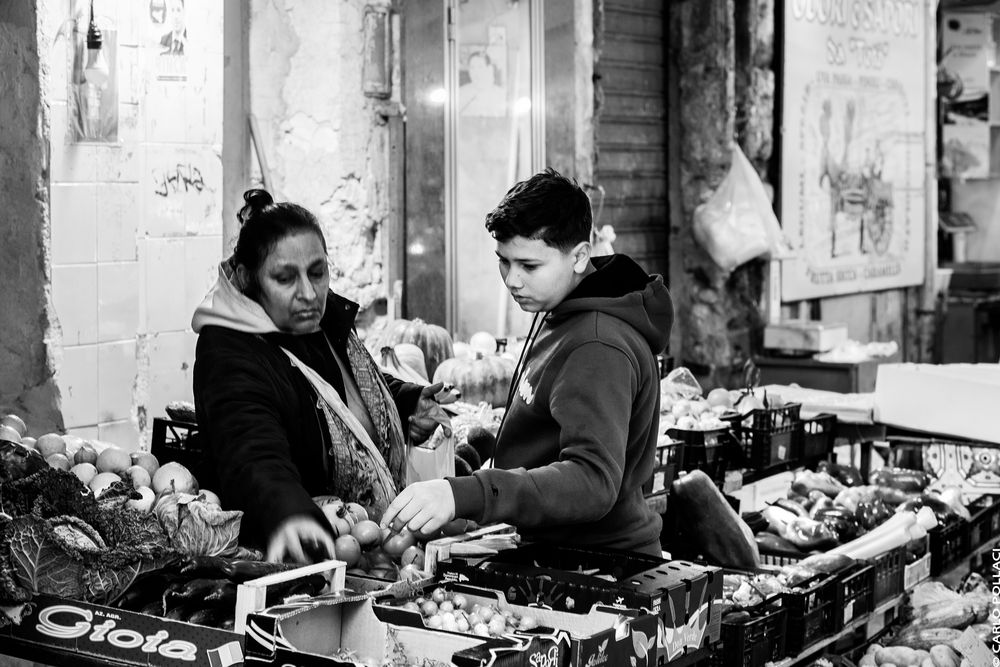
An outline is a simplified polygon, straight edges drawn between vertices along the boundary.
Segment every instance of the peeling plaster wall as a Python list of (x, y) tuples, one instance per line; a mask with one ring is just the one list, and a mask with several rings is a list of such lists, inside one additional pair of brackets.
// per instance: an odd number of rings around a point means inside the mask
[(32, 1), (0, 2), (0, 109), (0, 209), (3, 213), (0, 232), (4, 247), (4, 259), (0, 263), (0, 366), (0, 413), (15, 412), (25, 418), (32, 433), (51, 431), (62, 427), (62, 418), (58, 410), (58, 391), (53, 376), (56, 350), (50, 345), (51, 319), (51, 300), (49, 287), (48, 194), (47, 190), (49, 121), (44, 93), (46, 67), (40, 57), (49, 36), (39, 30), (38, 12), (44, 11), (44, 3)]
[(377, 114), (375, 102), (362, 94), (363, 12), (365, 3), (359, 0), (252, 0), (249, 39), (251, 112), (257, 116), (262, 137), (257, 137), (270, 168), (276, 198), (297, 202), (316, 214), (324, 228), (330, 252), (333, 290), (367, 307), (385, 294), (379, 231), (388, 214), (388, 128)]

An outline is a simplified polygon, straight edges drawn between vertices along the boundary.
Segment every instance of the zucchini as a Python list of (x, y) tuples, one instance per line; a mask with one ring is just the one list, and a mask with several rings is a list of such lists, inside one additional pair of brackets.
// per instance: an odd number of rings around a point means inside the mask
[(749, 527), (733, 509), (708, 475), (698, 469), (677, 478), (672, 485), (673, 498), (685, 526), (690, 527), (686, 534), (692, 545), (712, 562), (730, 567), (755, 568), (760, 566), (760, 556), (753, 534)]

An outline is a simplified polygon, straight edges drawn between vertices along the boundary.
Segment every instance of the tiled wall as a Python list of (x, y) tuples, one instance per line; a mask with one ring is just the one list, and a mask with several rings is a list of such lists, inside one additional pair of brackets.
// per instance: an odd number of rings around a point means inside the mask
[[(152, 19), (153, 2), (128, 0), (95, 0), (100, 25), (118, 29), (119, 136), (116, 144), (72, 143), (69, 136), (67, 99), (72, 33), (58, 37), (51, 48), (48, 81), (51, 127), (51, 251), (53, 300), (61, 332), (61, 357), (56, 370), (66, 428), (84, 437), (94, 437), (131, 448), (147, 443), (152, 420), (169, 400), (190, 400), (195, 337), (189, 328), (193, 310), (211, 284), (223, 251), (221, 213), (222, 68), (223, 28), (221, 2), (186, 2), (187, 41), (184, 56), (161, 56), (160, 36), (168, 29)], [(53, 35), (76, 12), (85, 31), (89, 2), (62, 0), (46, 3), (48, 34)]]

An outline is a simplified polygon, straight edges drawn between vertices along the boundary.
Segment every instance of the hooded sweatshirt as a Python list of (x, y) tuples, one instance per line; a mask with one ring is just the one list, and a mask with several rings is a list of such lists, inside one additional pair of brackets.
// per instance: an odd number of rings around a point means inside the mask
[(656, 355), (666, 348), (673, 319), (672, 302), (660, 276), (650, 276), (625, 255), (592, 258), (596, 270), (582, 280), (575, 290), (544, 318), (540, 332), (527, 352), (515, 380), (517, 384), (497, 440), (493, 469), (478, 470), (472, 477), (448, 479), (455, 494), (457, 516), (487, 523), (501, 521), (515, 524), (529, 540), (635, 550), (658, 555), (661, 520), (646, 504), (641, 486), (651, 478), (658, 435), (659, 377)]
[[(340, 492), (331, 485), (330, 435), (317, 406), (317, 395), (300, 371), (293, 368), (280, 348), (284, 346), (331, 384), (367, 429), (371, 423), (348, 363), (346, 346), (359, 306), (329, 291), (320, 333), (297, 336), (280, 332), (259, 304), (245, 296), (232, 284), (226, 263), (220, 266), (218, 281), (197, 309), (191, 326), (199, 334), (194, 371), (194, 398), (201, 437), (206, 441), (206, 464), (197, 476), (204, 486), (217, 490), (227, 508), (242, 510), (241, 543), (262, 547), (281, 521), (293, 516), (310, 516), (329, 528), (327, 520), (311, 497)], [(385, 376), (403, 424), (414, 410), (422, 387)]]

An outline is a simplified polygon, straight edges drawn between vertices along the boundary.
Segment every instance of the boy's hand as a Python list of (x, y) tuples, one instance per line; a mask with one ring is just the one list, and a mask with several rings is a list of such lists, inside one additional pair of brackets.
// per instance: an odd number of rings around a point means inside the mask
[(404, 526), (414, 533), (432, 534), (455, 518), (455, 501), (451, 486), (446, 480), (430, 480), (412, 484), (403, 490), (388, 507), (382, 518), (381, 526), (398, 532)]

